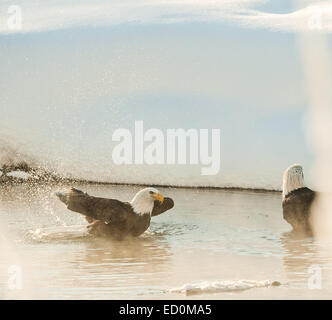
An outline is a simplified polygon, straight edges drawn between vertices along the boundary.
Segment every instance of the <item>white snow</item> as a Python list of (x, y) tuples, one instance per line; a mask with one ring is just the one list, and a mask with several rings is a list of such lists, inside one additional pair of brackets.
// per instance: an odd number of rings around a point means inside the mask
[(8, 173), (7, 172), (7, 176), (20, 179), (27, 180), (27, 179), (32, 177), (32, 175), (28, 173), (21, 171), (12, 171)]

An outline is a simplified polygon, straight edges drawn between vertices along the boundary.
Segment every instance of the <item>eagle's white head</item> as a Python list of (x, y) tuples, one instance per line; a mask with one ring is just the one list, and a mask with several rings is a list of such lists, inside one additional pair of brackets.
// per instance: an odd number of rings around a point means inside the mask
[(292, 191), (301, 188), (305, 187), (304, 180), (303, 170), (301, 165), (297, 164), (294, 164), (287, 168), (284, 173), (283, 178), (283, 199)]
[(131, 205), (134, 211), (139, 214), (145, 214), (147, 213), (151, 215), (154, 205), (154, 201), (157, 200), (163, 203), (164, 199), (164, 198), (160, 192), (156, 189), (151, 187), (147, 188), (146, 188), (139, 191), (130, 202)]

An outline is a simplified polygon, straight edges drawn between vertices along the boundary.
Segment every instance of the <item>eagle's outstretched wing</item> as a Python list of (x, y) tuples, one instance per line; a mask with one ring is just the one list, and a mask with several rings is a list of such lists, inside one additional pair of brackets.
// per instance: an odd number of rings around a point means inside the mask
[(117, 224), (122, 224), (128, 221), (129, 216), (135, 215), (134, 211), (129, 203), (124, 202), (114, 199), (110, 199), (95, 197), (89, 195), (75, 188), (71, 188), (70, 192), (61, 193), (63, 192), (57, 192), (56, 194), (61, 201), (66, 204), (67, 208), (72, 211), (80, 213), (86, 216), (88, 222), (92, 222), (94, 220), (98, 220), (102, 221), (107, 224), (112, 222), (112, 225)]
[(174, 207), (174, 202), (171, 198), (165, 197), (163, 203), (162, 203), (158, 201), (154, 201), (154, 207), (151, 216), (156, 216)]

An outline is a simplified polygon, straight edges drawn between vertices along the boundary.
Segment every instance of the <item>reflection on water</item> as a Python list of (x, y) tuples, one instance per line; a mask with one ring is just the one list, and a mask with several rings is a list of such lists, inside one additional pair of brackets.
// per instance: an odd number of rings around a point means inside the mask
[(143, 294), (146, 287), (150, 294), (154, 291), (159, 292), (158, 284), (167, 274), (169, 270), (168, 265), (171, 254), (166, 245), (152, 239), (130, 239), (120, 241), (100, 239), (96, 239), (85, 244), (85, 250), (81, 254), (70, 257), (67, 261), (73, 270), (81, 270), (75, 279), (75, 287), (85, 285), (87, 277), (91, 279), (88, 282), (88, 287), (104, 294), (107, 292), (113, 297), (124, 298), (131, 295), (133, 290), (135, 290), (136, 295)]
[(300, 286), (308, 286), (308, 279), (311, 273), (312, 267), (320, 267), (325, 277), (323, 284), (325, 288), (329, 288), (331, 267), (332, 267), (331, 243), (324, 243), (316, 241), (314, 238), (305, 236), (292, 232), (287, 232), (282, 235), (281, 240), (284, 251), (283, 260), (283, 264), (287, 273), (289, 280)]
[[(228, 284), (232, 287), (244, 280), (253, 283), (280, 281), (282, 286), (261, 288), (253, 285), (247, 296), (243, 293), (220, 292), (210, 296), (205, 295), (198, 297), (217, 298), (241, 298), (271, 297), (278, 298), (288, 297), (299, 298), (308, 293), (308, 268), (314, 264), (322, 266), (324, 288), (328, 288), (331, 263), (330, 244), (315, 243), (313, 238), (297, 238), (289, 231), (290, 227), (282, 219), (280, 194), (239, 191), (174, 189), (160, 189), (164, 194), (173, 198), (175, 202), (175, 208), (153, 219), (149, 230), (139, 238), (118, 241), (91, 237), (86, 233), (86, 223), (83, 217), (76, 213), (68, 211), (53, 195), (59, 186), (46, 185), (38, 188), (19, 185), (0, 188), (1, 255), (0, 264), (0, 298), (82, 299), (170, 298), (183, 298), (182, 293), (170, 293), (169, 289), (202, 282)], [(81, 189), (94, 195), (129, 200), (140, 187), (80, 185)], [(21, 265), (23, 274), (23, 288), (20, 292), (8, 290), (8, 267), (14, 264)], [(326, 297), (326, 291), (318, 291), (317, 297)]]
[(294, 279), (302, 279), (304, 274), (307, 274), (308, 270), (310, 266), (319, 262), (319, 258), (315, 244), (313, 238), (305, 238), (292, 232), (284, 233), (281, 239), (283, 248), (285, 253), (283, 257), (283, 262), (286, 269), (290, 278)]

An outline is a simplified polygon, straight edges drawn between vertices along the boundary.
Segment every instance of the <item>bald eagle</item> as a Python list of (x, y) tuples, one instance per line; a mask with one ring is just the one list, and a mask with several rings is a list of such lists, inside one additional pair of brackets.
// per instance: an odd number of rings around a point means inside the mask
[(311, 223), (310, 221), (312, 205), (316, 196), (316, 192), (306, 187), (304, 183), (304, 178), (302, 166), (298, 164), (294, 164), (285, 170), (283, 178), (283, 199), (282, 203), (283, 211), (283, 217), (288, 223), (292, 225), (294, 231), (299, 232), (310, 234), (312, 233)]
[(137, 237), (144, 233), (149, 227), (152, 216), (156, 216), (174, 207), (174, 201), (170, 198), (164, 198), (160, 192), (154, 188), (146, 188), (139, 191), (130, 202), (124, 202), (114, 199), (101, 198), (92, 196), (72, 187), (69, 192), (57, 192), (56, 195), (66, 205), (69, 210), (80, 213), (85, 216), (89, 223), (88, 228), (90, 234), (97, 236), (108, 236), (116, 238), (122, 238), (128, 236), (132, 236)]

